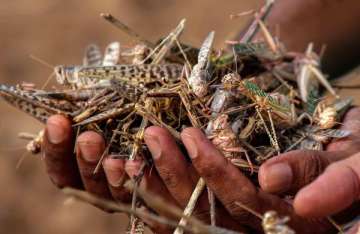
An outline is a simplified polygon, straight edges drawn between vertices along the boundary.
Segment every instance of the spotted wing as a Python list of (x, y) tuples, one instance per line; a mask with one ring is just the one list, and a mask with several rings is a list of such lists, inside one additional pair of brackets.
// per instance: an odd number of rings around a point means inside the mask
[(338, 139), (347, 137), (351, 135), (351, 131), (338, 129), (327, 129), (325, 130), (318, 130), (315, 134), (327, 137), (334, 138), (338, 138)]
[(105, 50), (104, 57), (102, 63), (103, 66), (110, 66), (115, 65), (118, 63), (120, 54), (120, 43), (118, 42), (113, 42), (109, 44)]
[(207, 65), (211, 50), (211, 49), (214, 39), (215, 32), (213, 31), (211, 32), (210, 32), (204, 41), (200, 49), (198, 56), (198, 66), (202, 68), (203, 69), (205, 69)]
[(37, 91), (27, 91), (19, 89), (13, 86), (9, 86), (1, 84), (0, 87), (0, 97), (11, 105), (18, 109), (23, 111), (31, 116), (44, 123), (45, 123), (48, 117), (55, 114), (62, 114), (67, 116), (71, 116), (71, 111), (72, 113), (73, 106), (69, 106), (69, 104), (65, 104), (57, 102), (51, 99), (40, 98), (37, 94)]
[(99, 48), (96, 44), (91, 44), (86, 47), (84, 56), (83, 61), (83, 65), (86, 66), (100, 66), (102, 63), (102, 57), (101, 52)]

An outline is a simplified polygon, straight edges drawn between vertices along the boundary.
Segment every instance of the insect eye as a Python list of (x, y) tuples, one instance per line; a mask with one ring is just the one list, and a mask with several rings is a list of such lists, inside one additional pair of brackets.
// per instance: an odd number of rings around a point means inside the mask
[(64, 72), (62, 67), (56, 67), (55, 70), (56, 78), (58, 83), (63, 84), (64, 84), (65, 80), (66, 79), (62, 76), (64, 76)]
[(166, 77), (163, 77), (162, 80), (163, 83), (168, 83), (169, 81), (170, 80)]
[(55, 74), (60, 77), (61, 76), (63, 75), (63, 69), (60, 67), (56, 67), (55, 70)]

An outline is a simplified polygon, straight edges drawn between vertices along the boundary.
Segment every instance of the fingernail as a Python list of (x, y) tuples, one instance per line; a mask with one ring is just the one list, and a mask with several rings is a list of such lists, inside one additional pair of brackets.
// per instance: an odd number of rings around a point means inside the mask
[(46, 128), (48, 139), (52, 144), (58, 144), (64, 141), (65, 137), (65, 133), (62, 126), (56, 123), (48, 122), (47, 125), (47, 130)]
[(158, 137), (154, 135), (149, 134), (145, 134), (145, 141), (151, 153), (153, 158), (155, 159), (159, 159), (161, 155), (161, 146)]
[(96, 162), (100, 159), (101, 155), (103, 152), (101, 151), (102, 147), (98, 144), (94, 142), (78, 142), (79, 149), (81, 157), (86, 161), (89, 162)]
[(120, 187), (123, 183), (125, 178), (124, 174), (125, 175), (123, 167), (123, 162), (118, 159), (108, 158), (104, 161), (103, 165), (105, 172), (106, 177), (110, 185), (114, 187)]
[(132, 178), (138, 175), (140, 171), (141, 163), (142, 162), (138, 160), (134, 160), (130, 161), (130, 160), (125, 163), (125, 170), (129, 177)]
[(263, 185), (267, 191), (272, 192), (280, 192), (285, 191), (290, 188), (292, 182), (292, 178), (293, 176), (291, 167), (286, 163), (275, 163), (277, 164), (270, 165), (266, 170), (266, 174), (264, 179), (264, 183)]
[(193, 159), (197, 157), (198, 155), (198, 150), (197, 145), (195, 139), (191, 135), (186, 132), (184, 132), (181, 134), (185, 137), (183, 137), (183, 141), (185, 145), (189, 155), (189, 157)]

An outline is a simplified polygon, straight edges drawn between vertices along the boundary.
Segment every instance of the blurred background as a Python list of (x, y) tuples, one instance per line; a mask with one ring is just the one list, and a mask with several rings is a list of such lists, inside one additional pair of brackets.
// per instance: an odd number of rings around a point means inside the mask
[[(52, 65), (63, 64), (81, 64), (84, 48), (91, 43), (98, 43), (103, 49), (111, 41), (120, 41), (122, 46), (127, 47), (135, 44), (129, 37), (99, 17), (100, 12), (110, 12), (150, 41), (156, 41), (167, 34), (183, 18), (187, 19), (186, 29), (182, 37), (183, 42), (198, 46), (210, 30), (216, 30), (215, 48), (222, 48), (224, 39), (230, 39), (240, 31), (248, 21), (248, 17), (230, 20), (229, 14), (260, 8), (261, 0), (229, 0), (220, 2), (215, 0), (166, 0), (119, 0), (97, 1), (93, 0), (83, 1), (37, 0), (31, 1), (21, 0), (1, 1), (0, 8), (0, 83), (13, 84), (24, 82), (32, 82), (41, 87), (53, 70), (31, 59), (30, 54), (38, 57)], [(43, 126), (37, 121), (0, 101), (0, 233), (12, 233), (43, 234), (47, 233), (78, 234), (102, 234), (123, 233), (127, 226), (127, 216), (119, 214), (108, 214), (86, 204), (68, 201), (66, 197), (53, 186), (47, 177), (41, 158), (28, 155), (17, 170), (16, 165), (25, 154), (25, 142), (16, 138), (19, 132), (37, 133)], [(354, 78), (360, 76), (360, 68), (345, 77), (346, 83), (356, 82)], [(357, 91), (345, 91), (350, 95), (356, 95)]]

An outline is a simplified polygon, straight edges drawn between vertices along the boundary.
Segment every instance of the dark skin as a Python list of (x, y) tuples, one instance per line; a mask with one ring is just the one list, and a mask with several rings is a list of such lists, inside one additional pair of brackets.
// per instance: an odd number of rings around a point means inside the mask
[[(166, 130), (158, 127), (149, 127), (145, 133), (145, 141), (152, 154), (154, 166), (151, 170), (146, 168), (144, 177), (140, 184), (143, 189), (160, 196), (169, 203), (184, 208), (199, 177), (203, 177), (218, 199), (218, 225), (232, 229), (256, 233), (260, 228), (260, 221), (235, 204), (239, 202), (260, 213), (270, 210), (276, 210), (282, 215), (288, 215), (292, 218), (290, 225), (300, 233), (333, 233), (334, 229), (324, 217), (341, 213), (338, 217), (340, 221), (347, 220), (352, 216), (349, 207), (357, 208), (356, 202), (360, 197), (360, 113), (360, 108), (353, 108), (345, 117), (342, 128), (351, 130), (353, 134), (349, 138), (329, 144), (325, 152), (305, 151), (294, 151), (272, 158), (262, 165), (259, 172), (260, 189), (256, 188), (239, 170), (225, 160), (219, 151), (210, 143), (199, 129), (191, 128), (185, 129), (180, 135), (192, 162), (187, 161), (176, 145), (174, 140)], [(50, 178), (59, 187), (69, 186), (84, 189), (99, 196), (128, 203), (131, 195), (122, 186), (127, 179), (137, 174), (142, 160), (126, 161), (109, 157), (103, 162), (103, 169), (94, 177), (92, 173), (105, 147), (104, 139), (96, 132), (86, 132), (80, 135), (75, 143), (70, 121), (61, 116), (53, 116), (48, 120), (44, 143), (45, 161)], [(357, 62), (360, 49), (360, 29), (354, 19), (360, 10), (360, 5), (348, 0), (339, 1), (321, 0), (304, 0), (284, 1), (278, 0), (267, 22), (274, 28), (278, 25), (280, 29), (280, 37), (290, 49), (303, 51), (309, 41), (314, 41), (316, 45), (327, 44), (327, 52), (324, 58), (326, 67), (332, 67), (328, 71), (334, 74), (343, 71), (346, 66)], [(206, 221), (209, 217), (207, 196), (205, 192), (200, 199), (195, 214), (199, 218)], [(156, 233), (170, 233), (169, 228), (150, 222), (146, 222)], [(292, 206), (280, 197), (285, 194), (296, 195)], [(72, 155), (74, 144), (76, 144), (76, 155)], [(161, 215), (169, 216), (161, 211), (153, 210)], [(350, 233), (356, 233), (355, 227)]]
[[(259, 230), (261, 222), (244, 210), (234, 204), (240, 202), (260, 213), (270, 210), (276, 210), (282, 214), (291, 215), (291, 225), (300, 233), (326, 233), (333, 228), (323, 217), (334, 214), (348, 207), (354, 201), (359, 198), (359, 190), (360, 180), (359, 165), (360, 135), (360, 127), (359, 123), (360, 108), (355, 108), (348, 112), (344, 121), (343, 129), (351, 129), (354, 134), (350, 138), (335, 142), (328, 145), (327, 152), (303, 151), (294, 151), (271, 159), (261, 166), (259, 174), (261, 189), (257, 189), (238, 169), (228, 162), (203, 134), (199, 129), (193, 128), (186, 129), (181, 133), (182, 140), (192, 161), (188, 162), (167, 130), (154, 126), (147, 129), (145, 133), (145, 141), (152, 154), (155, 168), (145, 170), (145, 175), (140, 184), (141, 188), (158, 195), (171, 204), (184, 208), (197, 181), (199, 175), (205, 179), (207, 184), (214, 192), (221, 203), (218, 212), (218, 224), (225, 227), (238, 230)], [(118, 159), (108, 158), (103, 162), (104, 169), (93, 177), (92, 173), (105, 147), (104, 141), (100, 135), (94, 132), (85, 132), (78, 137), (76, 145), (77, 153), (75, 158), (72, 152), (72, 132), (69, 121), (64, 116), (53, 116), (48, 120), (44, 147), (47, 169), (51, 179), (59, 187), (70, 186), (78, 188), (84, 188), (89, 192), (99, 196), (124, 202), (130, 202), (130, 196), (127, 190), (122, 187), (123, 182), (128, 178), (138, 174), (142, 162), (140, 159), (133, 161), (125, 161)], [(206, 194), (202, 194), (196, 211), (197, 217), (204, 220), (208, 219), (208, 203)], [(296, 194), (293, 207), (275, 194)], [(169, 233), (168, 228), (152, 223), (148, 224), (159, 233)], [(52, 140), (52, 131), (60, 131), (63, 137), (61, 141)], [(273, 170), (273, 166), (280, 163), (286, 166), (278, 166)], [(168, 214), (154, 210), (161, 215), (167, 216)], [(309, 221), (313, 228), (308, 230)], [(315, 220), (300, 217), (319, 218)], [(290, 177), (282, 173), (290, 173)]]

